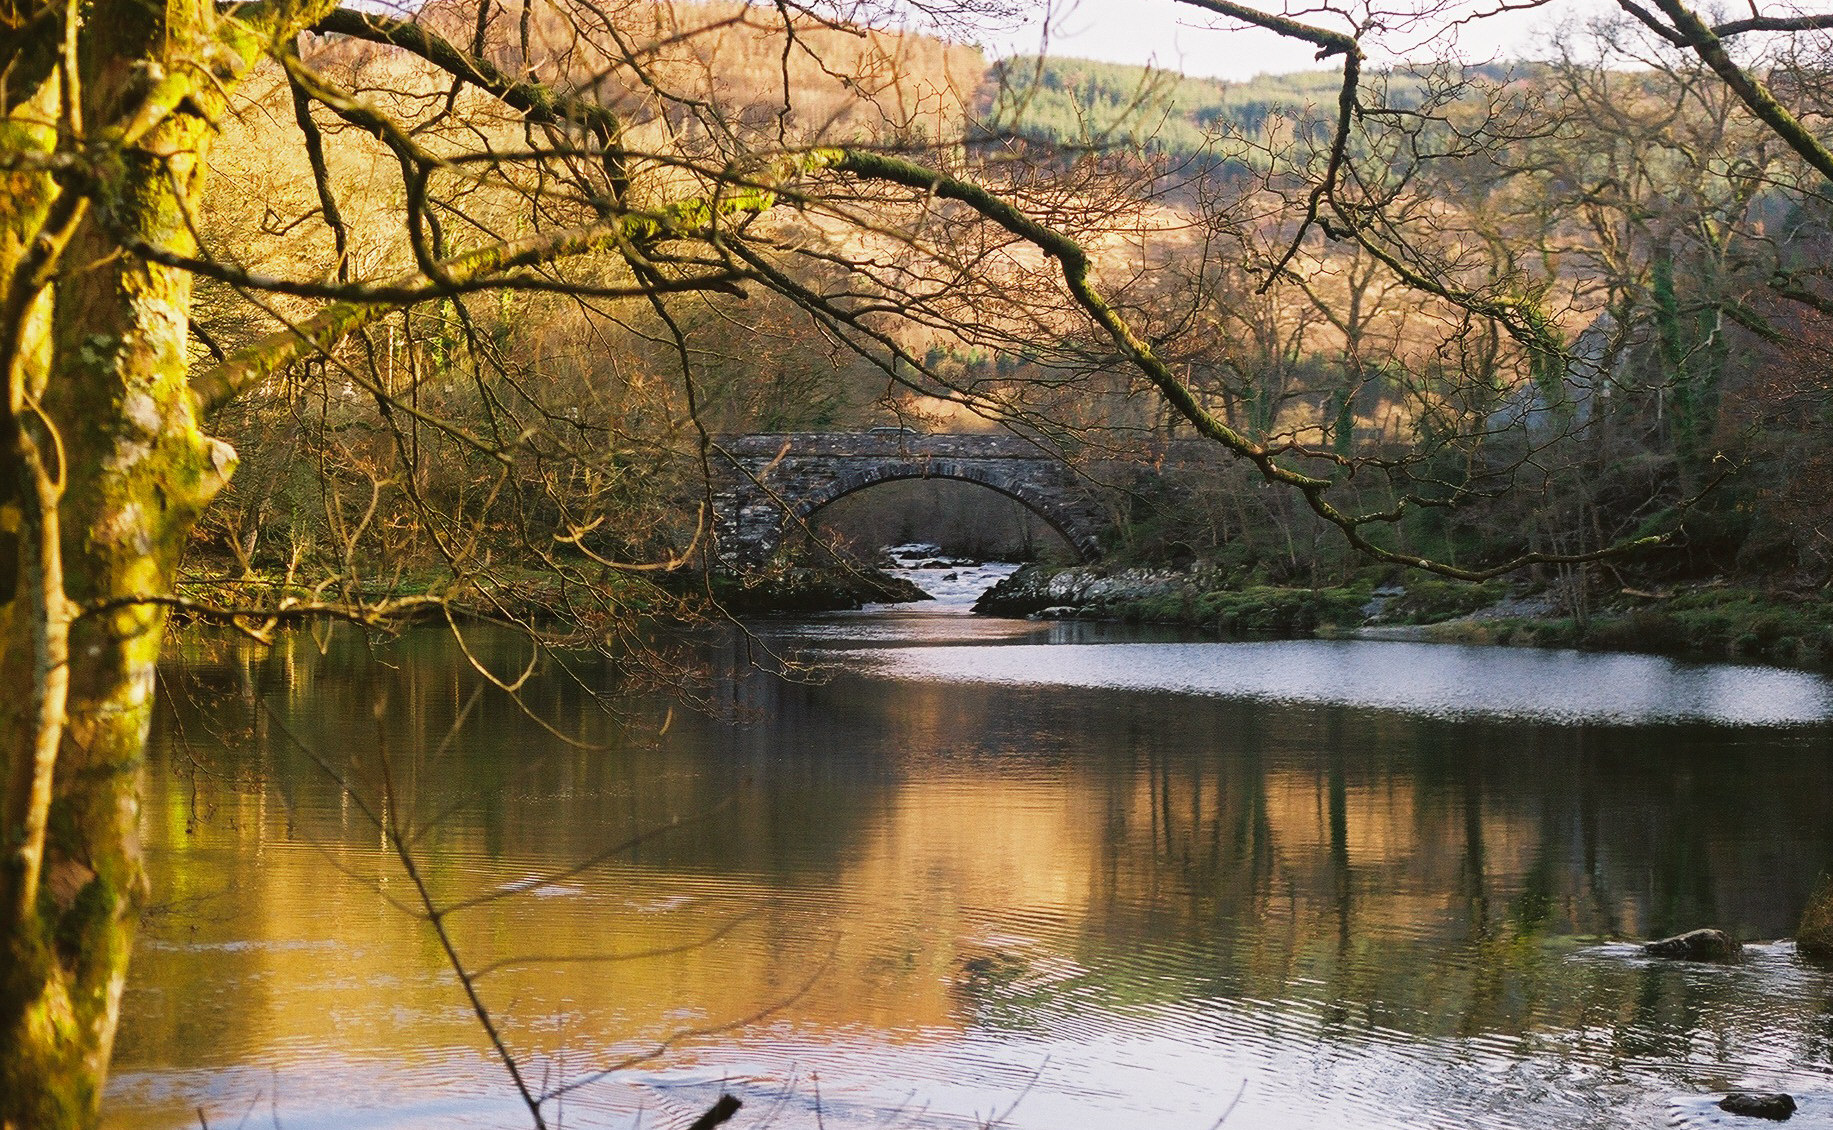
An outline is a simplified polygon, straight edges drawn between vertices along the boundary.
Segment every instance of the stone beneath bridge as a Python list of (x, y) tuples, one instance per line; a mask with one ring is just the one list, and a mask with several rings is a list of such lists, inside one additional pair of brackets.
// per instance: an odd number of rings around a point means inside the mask
[(1060, 532), (1086, 561), (1099, 557), (1099, 537), (1113, 521), (1093, 488), (1070, 467), (1038, 445), (1011, 434), (921, 434), (899, 429), (879, 429), (865, 433), (792, 433), (725, 437), (716, 443), (714, 509), (715, 554), (723, 568), (743, 572), (768, 562), (792, 531), (829, 503), (869, 486), (901, 479), (955, 479), (979, 484), (1018, 500)]

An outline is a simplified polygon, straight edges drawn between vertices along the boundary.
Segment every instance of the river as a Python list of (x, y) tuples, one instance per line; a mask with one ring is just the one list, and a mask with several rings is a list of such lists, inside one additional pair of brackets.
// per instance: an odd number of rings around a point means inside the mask
[[(569, 1127), (683, 1126), (725, 1089), (745, 1101), (736, 1126), (1106, 1128), (1730, 1126), (1711, 1102), (1733, 1085), (1787, 1089), (1802, 1103), (1793, 1125), (1833, 1126), (1833, 977), (1798, 960), (1785, 938), (1833, 848), (1833, 682), (1809, 673), (1637, 657), (1361, 641), (1217, 642), (1096, 625), (974, 619), (958, 594), (942, 602), (766, 624), (710, 648), (719, 676), (698, 711), (654, 697), (602, 712), (608, 669), (586, 661), (537, 673), (516, 705), (489, 693), (450, 638), (429, 630), (371, 650), (349, 634), (293, 637), (266, 654), (224, 640), (188, 640), (165, 667), (144, 821), (156, 899), (131, 974), (105, 1125), (118, 1130), (188, 1127), (497, 1127), (529, 1124), (370, 813), (387, 772), (423, 876), (531, 1088), (555, 1092), (549, 1123)], [(1712, 924), (1755, 942), (1738, 967), (1654, 963), (1632, 940)], [(514, 638), (476, 634), (471, 655), (512, 676), (524, 658)], [(786, 659), (792, 679), (750, 668)]]

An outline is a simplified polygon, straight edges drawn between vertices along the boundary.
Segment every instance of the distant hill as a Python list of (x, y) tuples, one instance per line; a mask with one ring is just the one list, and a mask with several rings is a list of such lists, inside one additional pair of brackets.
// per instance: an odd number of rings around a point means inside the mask
[[(1286, 130), (1283, 140), (1321, 138), (1334, 123), (1342, 73), (1330, 70), (1259, 76), (1246, 82), (1224, 82), (1131, 65), (1052, 57), (1016, 56), (989, 65), (978, 106), (986, 130), (1054, 146), (1127, 149), (1161, 155), (1176, 161), (1229, 161), (1260, 164), (1239, 142), (1263, 140), (1272, 126)], [(1405, 72), (1368, 75), (1366, 83), (1385, 84), (1391, 105), (1416, 105), (1424, 90), (1423, 80)], [(1468, 76), (1496, 84), (1529, 75), (1532, 64), (1515, 67), (1493, 65), (1471, 68)], [(1231, 138), (1236, 144), (1217, 146), (1217, 140)]]
[[(597, 5), (591, 0), (555, 0), (531, 7), (525, 57), (518, 5), (486, 5), (486, 55), (511, 73), (533, 72), (549, 82), (586, 90), (637, 130), (664, 124), (675, 145), (703, 128), (702, 116), (720, 119), (716, 128), (770, 147), (786, 136), (793, 144), (887, 142), (906, 144), (957, 141), (987, 68), (981, 49), (907, 30), (838, 24), (799, 11), (736, 0), (660, 0), (652, 4)], [(422, 0), (415, 17), (457, 44), (475, 37), (479, 0)], [(346, 42), (332, 48), (357, 61), (389, 54)], [(633, 142), (639, 150), (652, 142), (641, 134)]]

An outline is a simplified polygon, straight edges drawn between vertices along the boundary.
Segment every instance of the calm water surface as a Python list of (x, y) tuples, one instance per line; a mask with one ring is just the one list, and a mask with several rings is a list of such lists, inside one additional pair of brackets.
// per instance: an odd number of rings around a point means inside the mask
[[(770, 626), (752, 648), (724, 644), (709, 714), (649, 702), (608, 720), (593, 702), (612, 679), (592, 664), (542, 674), (524, 696), (539, 719), (603, 747), (568, 745), (497, 695), (470, 702), (480, 679), (449, 640), (427, 632), (370, 653), (351, 638), (295, 639), (265, 655), (229, 643), (191, 642), (167, 668), (145, 823), (157, 899), (126, 995), (109, 1127), (210, 1127), (495, 1127), (527, 1124), (370, 813), (390, 780), (425, 878), (483, 997), (563, 1127), (682, 1126), (726, 1089), (746, 1100), (739, 1126), (1115, 1128), (1416, 1127), (1627, 1127), (1732, 1125), (1711, 1103), (1728, 1086), (1784, 1087), (1803, 1104), (1792, 1125), (1833, 1126), (1833, 978), (1798, 961), (1785, 941), (1817, 873), (1833, 863), (1833, 685), (1817, 675), (1640, 658), (1369, 642), (1203, 643), (1077, 625), (978, 620), (950, 603)], [(1713, 923), (1757, 942), (1737, 968), (1649, 963), (1627, 940)], [(743, 669), (762, 646), (830, 670), (794, 681)], [(507, 673), (518, 667), (516, 642), (480, 636), (473, 651)]]

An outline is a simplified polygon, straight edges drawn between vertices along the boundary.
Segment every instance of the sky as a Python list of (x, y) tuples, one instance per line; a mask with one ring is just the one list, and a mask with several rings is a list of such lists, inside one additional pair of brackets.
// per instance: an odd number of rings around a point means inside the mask
[[(987, 38), (983, 45), (996, 55), (1036, 53), (1046, 37), (1051, 54), (1154, 66), (1200, 76), (1242, 81), (1258, 74), (1341, 66), (1336, 62), (1314, 60), (1314, 49), (1271, 33), (1252, 29), (1215, 30), (1218, 23), (1199, 10), (1167, 0), (1073, 0), (1052, 6), (1039, 5), (1040, 15), (1014, 31)], [(1602, 0), (1554, 0), (1530, 12), (1511, 12), (1471, 23), (1459, 32), (1458, 46), (1467, 60), (1546, 57), (1551, 30), (1563, 20), (1580, 20), (1603, 9)], [(1402, 53), (1418, 58), (1445, 57), (1447, 42), (1396, 43)], [(1373, 57), (1375, 64), (1396, 60)], [(1343, 27), (1318, 19), (1323, 26)]]

